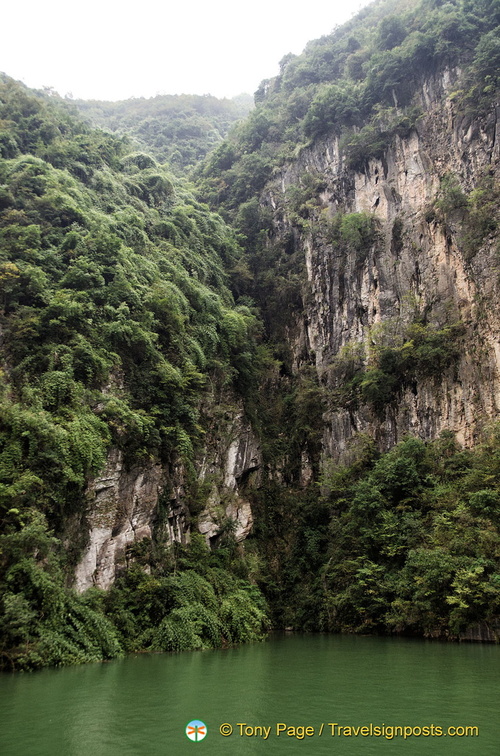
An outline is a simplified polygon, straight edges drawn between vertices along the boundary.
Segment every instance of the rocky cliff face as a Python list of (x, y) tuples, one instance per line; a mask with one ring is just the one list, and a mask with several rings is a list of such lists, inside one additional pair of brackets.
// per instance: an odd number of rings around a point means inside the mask
[(216, 541), (223, 528), (230, 527), (237, 541), (246, 537), (253, 524), (251, 508), (244, 492), (252, 476), (257, 475), (260, 464), (260, 450), (257, 440), (240, 407), (226, 406), (221, 416), (207, 418), (207, 441), (194, 463), (194, 479), (189, 482), (185, 465), (179, 460), (168, 467), (157, 463), (126, 465), (121, 451), (115, 448), (110, 451), (105, 469), (89, 483), (87, 494), (88, 507), (83, 527), (88, 531), (88, 542), (75, 573), (75, 588), (81, 592), (94, 585), (103, 588), (108, 588), (122, 569), (131, 561), (130, 547), (146, 538), (151, 540), (162, 510), (162, 537), (166, 545), (176, 542), (185, 543), (190, 540), (193, 487), (201, 489), (204, 505), (198, 519), (198, 529), (206, 538), (208, 543)]
[[(327, 398), (323, 444), (326, 457), (341, 456), (355, 433), (367, 431), (384, 451), (394, 445), (407, 431), (428, 440), (446, 428), (454, 432), (461, 443), (471, 446), (485, 421), (498, 415), (500, 404), (500, 331), (497, 239), (486, 233), (474, 249), (467, 248), (465, 240), (465, 210), (460, 206), (475, 188), (500, 175), (498, 107), (475, 120), (458, 110), (452, 95), (460, 72), (446, 70), (423, 83), (414, 103), (421, 114), (403, 136), (394, 132), (382, 157), (367, 158), (362, 168), (350, 169), (341, 138), (334, 136), (302, 151), (297, 160), (283, 169), (262, 200), (274, 213), (274, 233), (278, 238), (291, 235), (305, 257), (307, 277), (303, 292), (304, 310), (291, 331), (296, 367), (307, 353), (331, 398), (335, 389), (335, 367), (348, 351), (362, 353), (365, 366), (374, 348), (404, 343), (405, 327), (419, 317), (436, 328), (461, 323), (460, 358), (437, 378), (422, 378), (409, 386), (403, 386), (396, 400), (377, 413), (367, 404), (344, 408)], [(368, 213), (376, 219), (377, 239), (360, 254), (329, 239), (328, 224), (339, 213)], [(292, 186), (300, 186), (307, 174), (321, 178), (322, 186), (306, 224), (297, 224), (288, 210), (286, 197)], [(455, 205), (445, 198), (453, 186)]]
[[(128, 469), (124, 467), (123, 454), (119, 449), (114, 448), (110, 451), (105, 469), (89, 485), (87, 494), (88, 500), (87, 525), (89, 530), (89, 542), (75, 572), (75, 588), (81, 592), (94, 585), (106, 589), (114, 581), (117, 565), (127, 563), (127, 548), (133, 543), (152, 536), (152, 530), (160, 496), (166, 483), (165, 472), (160, 465)], [(172, 518), (172, 532), (175, 540), (183, 540), (185, 536), (185, 514), (180, 507)]]
[(232, 528), (236, 541), (242, 541), (249, 533), (254, 523), (250, 504), (244, 493), (246, 487), (256, 485), (259, 480), (261, 457), (258, 441), (243, 412), (226, 417), (222, 434), (220, 427), (213, 428), (208, 438), (198, 469), (199, 480), (207, 492), (206, 505), (198, 518), (198, 528), (209, 544), (217, 540), (220, 533), (222, 524)]

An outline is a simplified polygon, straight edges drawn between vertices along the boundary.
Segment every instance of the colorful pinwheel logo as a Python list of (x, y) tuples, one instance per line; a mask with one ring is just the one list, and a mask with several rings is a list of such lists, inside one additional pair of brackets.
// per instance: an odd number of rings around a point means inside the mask
[(188, 738), (193, 741), (198, 742), (202, 740), (206, 737), (208, 731), (207, 727), (205, 723), (199, 720), (193, 720), (187, 724), (185, 731)]

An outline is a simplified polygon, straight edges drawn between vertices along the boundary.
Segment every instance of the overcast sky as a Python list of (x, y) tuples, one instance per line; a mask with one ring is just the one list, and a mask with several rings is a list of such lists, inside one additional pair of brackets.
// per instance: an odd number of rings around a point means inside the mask
[(308, 41), (329, 33), (335, 26), (344, 22), (369, 0), (316, 0), (310, 4), (291, 0), (252, 0), (247, 4), (226, 0), (178, 0), (174, 3), (148, 0), (127, 4), (126, 0), (85, 0), (81, 3), (64, 0), (26, 0), (5, 3), (2, 12), (3, 37), (0, 49), (0, 70), (32, 87), (51, 86), (61, 94), (90, 99), (124, 99), (134, 96), (189, 93), (231, 97), (242, 92), (253, 93), (262, 79), (277, 75), (279, 61), (287, 52), (300, 53)]

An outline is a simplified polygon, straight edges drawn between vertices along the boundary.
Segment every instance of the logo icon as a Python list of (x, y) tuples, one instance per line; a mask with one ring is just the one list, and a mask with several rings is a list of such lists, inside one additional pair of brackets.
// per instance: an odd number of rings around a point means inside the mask
[(193, 741), (198, 742), (202, 740), (207, 736), (208, 729), (205, 723), (199, 720), (193, 720), (187, 724), (185, 732), (188, 738)]

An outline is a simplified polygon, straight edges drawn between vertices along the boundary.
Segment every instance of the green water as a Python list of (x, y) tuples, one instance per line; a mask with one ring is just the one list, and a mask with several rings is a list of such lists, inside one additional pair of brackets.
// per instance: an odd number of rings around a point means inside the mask
[[(379, 638), (298, 635), (274, 638), (264, 643), (222, 651), (130, 657), (117, 662), (33, 673), (0, 676), (0, 755), (5, 756), (179, 756), (196, 753), (208, 755), (270, 754), (338, 754), (345, 756), (416, 754), (498, 756), (500, 749), (500, 646), (455, 644)], [(346, 726), (442, 726), (478, 726), (479, 737), (426, 736), (394, 737), (332, 734), (328, 722)], [(187, 722), (198, 718), (208, 725), (208, 735), (202, 742), (190, 742), (184, 733)], [(301, 740), (286, 734), (276, 735), (276, 724), (314, 727), (314, 734)], [(237, 723), (272, 728), (267, 741), (257, 735), (240, 735)], [(231, 737), (221, 737), (218, 727), (225, 722), (235, 727)]]

